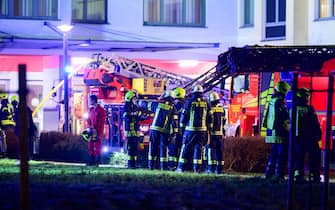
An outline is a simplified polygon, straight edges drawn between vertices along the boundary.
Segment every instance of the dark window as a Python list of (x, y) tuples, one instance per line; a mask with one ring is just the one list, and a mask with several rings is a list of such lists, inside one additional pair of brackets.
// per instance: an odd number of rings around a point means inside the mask
[(243, 25), (253, 25), (254, 23), (254, 0), (244, 0), (244, 21)]
[(57, 13), (58, 1), (56, 0), (0, 0), (0, 17), (13, 18), (37, 19), (57, 19)]
[(265, 39), (272, 39), (285, 38), (286, 34), (286, 28), (285, 30), (286, 24), (286, 0), (267, 0), (266, 3), (266, 10)]
[(107, 13), (106, 15), (107, 1), (105, 0), (72, 0), (72, 22), (87, 23), (103, 23), (101, 24), (107, 23)]
[(192, 26), (205, 26), (205, 0), (144, 0), (144, 25), (169, 25)]

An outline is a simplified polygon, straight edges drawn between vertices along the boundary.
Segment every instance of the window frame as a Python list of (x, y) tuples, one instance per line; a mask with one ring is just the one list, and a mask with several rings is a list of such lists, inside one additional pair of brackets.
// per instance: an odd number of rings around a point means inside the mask
[[(72, 15), (73, 14), (72, 7), (71, 10), (71, 22), (73, 23), (77, 23), (94, 24), (107, 24), (108, 22), (108, 13), (107, 15), (108, 8), (108, 0), (103, 0), (104, 2), (105, 9), (104, 13), (105, 15), (104, 20), (91, 20), (87, 19), (88, 1), (89, 0), (82, 0), (84, 1), (83, 10), (83, 19), (74, 19)], [(71, 4), (72, 6), (72, 1)]]
[(321, 17), (321, 0), (317, 0), (316, 3), (317, 4), (316, 8), (317, 8), (316, 13), (316, 15), (317, 13), (316, 18), (321, 20), (330, 19), (335, 19), (335, 0), (328, 0), (329, 6), (328, 4), (329, 8), (329, 16), (325, 17)]
[[(254, 0), (242, 0), (242, 12), (241, 17), (242, 15), (241, 20), (241, 27), (253, 27), (254, 25)], [(247, 10), (246, 5), (246, 1), (247, 1), (251, 2), (249, 3), (250, 7), (252, 5), (252, 8), (249, 7), (248, 9), (250, 14), (250, 17), (249, 18), (251, 19), (250, 23), (246, 23), (246, 12)], [(251, 3), (252, 1), (252, 4)]]
[(33, 12), (32, 16), (14, 16), (14, 4), (13, 0), (8, 0), (8, 5), (6, 9), (8, 10), (8, 15), (1, 15), (0, 13), (0, 19), (18, 19), (37, 20), (58, 20), (59, 4), (59, 0), (55, 0), (54, 7), (55, 11), (54, 16), (38, 16), (38, 0), (32, 0), (32, 14)]
[[(268, 41), (275, 40), (282, 40), (286, 39), (286, 9), (287, 7), (286, 0), (284, 0), (285, 2), (285, 21), (279, 21), (280, 11), (279, 12), (280, 7), (279, 6), (279, 1), (281, 0), (275, 0), (275, 22), (267, 22), (267, 2), (268, 4), (267, 0), (266, 0), (264, 5), (265, 9), (264, 22), (264, 32), (263, 34), (264, 40)], [(270, 37), (268, 37), (266, 36), (267, 28), (273, 27), (277, 27), (278, 26), (284, 26), (284, 36)]]
[(160, 22), (153, 22), (145, 21), (145, 13), (144, 15), (145, 7), (145, 0), (143, 0), (143, 25), (146, 26), (163, 26), (182, 27), (206, 27), (206, 0), (202, 0), (201, 4), (201, 8), (202, 8), (200, 20), (201, 20), (199, 24), (193, 24), (185, 23), (186, 17), (185, 9), (186, 3), (187, 0), (182, 0), (182, 22), (181, 24), (177, 24), (167, 23), (162, 22), (164, 15), (164, 11), (163, 7), (164, 3), (165, 0), (159, 0), (160, 2)]

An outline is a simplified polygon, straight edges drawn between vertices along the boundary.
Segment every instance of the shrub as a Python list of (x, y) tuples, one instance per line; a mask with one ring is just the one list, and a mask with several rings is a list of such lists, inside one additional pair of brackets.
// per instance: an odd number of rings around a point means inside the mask
[(128, 158), (126, 153), (122, 152), (113, 152), (111, 155), (110, 160), (110, 164), (115, 167), (122, 167), (122, 168), (127, 166), (127, 164)]
[(224, 152), (225, 170), (229, 170), (241, 172), (264, 172), (266, 167), (267, 162), (271, 149), (270, 145), (266, 144), (264, 137), (229, 137), (225, 139), (224, 146)]
[(82, 140), (81, 136), (69, 133), (65, 133), (53, 131), (49, 132), (42, 132), (40, 136), (39, 159), (48, 160), (58, 161), (81, 162), (87, 162), (88, 158), (87, 147), (87, 142)]

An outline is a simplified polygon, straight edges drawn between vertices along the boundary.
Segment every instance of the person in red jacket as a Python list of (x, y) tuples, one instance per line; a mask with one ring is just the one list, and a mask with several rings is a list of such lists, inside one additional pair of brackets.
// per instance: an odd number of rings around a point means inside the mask
[(102, 151), (102, 143), (104, 127), (105, 117), (106, 119), (106, 113), (104, 109), (97, 103), (98, 100), (96, 95), (90, 95), (89, 98), (89, 114), (87, 122), (88, 126), (92, 131), (93, 134), (96, 134), (96, 137), (91, 138), (91, 139), (88, 143), (88, 152), (90, 160), (88, 165), (96, 165), (100, 164)]

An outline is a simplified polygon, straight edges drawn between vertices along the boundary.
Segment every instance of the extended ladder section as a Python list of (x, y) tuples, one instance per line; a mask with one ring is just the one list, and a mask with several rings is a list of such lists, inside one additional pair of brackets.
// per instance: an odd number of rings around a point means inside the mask
[[(212, 90), (216, 90), (216, 91), (220, 92), (224, 91), (224, 87), (223, 83), (228, 77), (232, 76), (230, 68), (228, 61), (228, 51), (227, 53), (220, 55), (225, 58), (225, 62), (220, 63), (207, 71), (203, 74), (184, 85), (184, 90), (185, 88), (186, 92), (190, 93), (193, 87), (197, 85), (201, 85), (204, 89), (205, 93)], [(222, 60), (224, 60), (223, 57)], [(220, 87), (217, 86), (220, 85)]]
[(93, 56), (97, 56), (96, 61), (91, 63), (90, 66), (92, 68), (102, 68), (106, 70), (110, 73), (117, 74), (130, 78), (154, 78), (166, 80), (167, 84), (166, 84), (169, 89), (179, 86), (183, 86), (192, 79), (184, 76), (169, 72), (165, 70), (149, 65), (138, 62), (134, 60), (123, 57), (117, 56), (104, 57), (100, 54), (96, 54)]

